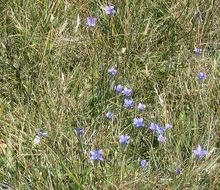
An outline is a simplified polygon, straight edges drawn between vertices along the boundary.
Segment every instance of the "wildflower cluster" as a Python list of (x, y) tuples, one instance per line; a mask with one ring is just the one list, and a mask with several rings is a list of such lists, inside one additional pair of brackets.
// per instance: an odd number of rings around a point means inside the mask
[(1, 89), (0, 100), (0, 154), (1, 172), (0, 189), (16, 189), (6, 183), (13, 183), (20, 187), (35, 189), (179, 189), (220, 189), (219, 172), (218, 173), (220, 146), (219, 110), (220, 100), (219, 86), (220, 18), (220, 0), (200, 1), (73, 1), (27, 1), (23, 3), (15, 0), (3, 0), (0, 7), (3, 13), (0, 58), (1, 71), (0, 82)]
[[(86, 20), (86, 25), (91, 27), (95, 27), (97, 22), (97, 18), (95, 17), (87, 17)], [(109, 16), (114, 15), (116, 12), (116, 7), (114, 6), (106, 6), (104, 9), (106, 14)]]
[[(166, 141), (166, 137), (165, 135), (166, 131), (174, 127), (172, 125), (168, 123), (163, 127), (156, 123), (152, 123), (147, 127), (143, 117), (135, 117), (133, 120), (133, 125), (137, 129), (144, 128), (146, 127), (156, 134), (158, 142), (162, 143)], [(123, 107), (126, 109), (131, 109), (135, 107), (135, 103), (133, 97), (133, 89), (128, 86), (123, 86), (120, 84), (116, 84), (114, 87), (114, 92), (119, 96), (123, 97)], [(90, 151), (90, 158), (91, 160), (102, 161), (104, 160), (103, 155), (103, 150), (101, 149), (99, 150), (94, 150)], [(131, 140), (130, 136), (125, 134), (121, 134), (119, 137), (119, 143), (122, 147), (126, 147), (130, 144)], [(199, 145), (197, 149), (192, 152), (200, 159), (207, 155), (207, 151), (202, 149), (200, 145)], [(104, 8), (106, 15), (111, 16), (115, 14), (116, 14), (116, 7), (114, 6), (109, 5)], [(97, 18), (95, 17), (87, 17), (86, 20), (86, 25), (91, 27), (95, 26), (97, 22)], [(114, 67), (110, 67), (107, 72), (110, 77), (114, 77), (117, 73), (117, 69)], [(136, 108), (139, 113), (144, 112), (145, 108), (146, 110), (146, 105), (143, 103), (139, 102)], [(144, 159), (140, 161), (140, 166), (142, 169), (146, 169), (149, 164), (150, 163), (146, 160)], [(205, 73), (201, 72), (197, 74), (199, 81), (202, 81), (207, 77)], [(109, 120), (113, 120), (113, 116), (114, 114), (110, 111), (109, 111), (105, 113), (105, 117)], [(81, 137), (84, 131), (82, 128), (77, 128), (76, 133), (78, 137)], [(200, 48), (195, 48), (194, 53), (198, 55), (202, 54), (202, 49)], [(181, 173), (181, 169), (179, 167), (176, 171), (176, 173), (180, 174)]]
[[(128, 87), (123, 87), (123, 86), (119, 84), (114, 87), (114, 89), (117, 95), (118, 94), (122, 93), (124, 96), (125, 97), (124, 102), (124, 107), (130, 109), (128, 108), (132, 108), (134, 105), (134, 100), (131, 98), (130, 98), (132, 94), (132, 89)], [(103, 152), (102, 150), (94, 150), (90, 152), (90, 158), (91, 160), (102, 161), (104, 160), (103, 155), (102, 156)], [(120, 135), (119, 139), (119, 143), (124, 147), (128, 145), (130, 142), (130, 136), (126, 135)], [(115, 14), (116, 12), (116, 7), (114, 6), (106, 6), (104, 9), (106, 14), (109, 16), (111, 16)], [(86, 25), (92, 27), (94, 27), (95, 26), (97, 22), (97, 18), (95, 17), (87, 17), (86, 20)], [(140, 120), (143, 120), (144, 119), (135, 118), (137, 119), (134, 119), (134, 123), (137, 127), (141, 127), (144, 126), (144, 122)], [(108, 74), (113, 77), (114, 76), (116, 75), (117, 71), (118, 70), (114, 67), (112, 67), (108, 69)], [(76, 128), (76, 133), (78, 137), (81, 137), (84, 131), (83, 128)], [(107, 119), (111, 120), (113, 117), (113, 113), (110, 111), (108, 111), (105, 115)], [(138, 106), (138, 110), (141, 111), (142, 111), (145, 109), (145, 105), (140, 103)]]

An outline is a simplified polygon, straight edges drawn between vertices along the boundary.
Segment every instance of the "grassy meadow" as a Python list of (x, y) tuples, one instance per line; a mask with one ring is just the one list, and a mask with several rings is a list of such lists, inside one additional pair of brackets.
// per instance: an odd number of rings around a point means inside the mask
[[(220, 0), (114, 0), (110, 1), (92, 0), (0, 0), (0, 151), (0, 189), (33, 190), (149, 190), (220, 190), (220, 10)], [(94, 24), (86, 22), (87, 17), (98, 18)], [(106, 11), (106, 5), (114, 5), (112, 14)], [(124, 90), (117, 93), (115, 87), (120, 84)], [(139, 103), (146, 105), (145, 110), (138, 110)], [(132, 89), (131, 94), (126, 94), (124, 87)], [(95, 150), (102, 150), (99, 156), (93, 155)], [(145, 120), (136, 124), (135, 118)], [(121, 135), (127, 135), (128, 139), (123, 141)], [(126, 100), (134, 100), (127, 107)], [(203, 150), (197, 153), (199, 144)], [(113, 115), (105, 115), (111, 111)], [(165, 130), (168, 123), (170, 128)], [(111, 67), (115, 72), (110, 71)]]

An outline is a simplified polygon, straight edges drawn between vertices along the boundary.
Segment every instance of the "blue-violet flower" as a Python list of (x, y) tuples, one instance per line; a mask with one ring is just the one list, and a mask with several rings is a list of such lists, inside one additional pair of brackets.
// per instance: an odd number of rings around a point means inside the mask
[(126, 99), (125, 97), (124, 102), (124, 107), (127, 108), (132, 108), (134, 105), (134, 100), (132, 99)]
[(124, 135), (120, 135), (119, 141), (122, 146), (125, 146), (129, 144), (130, 142), (130, 136)]
[(105, 9), (106, 14), (108, 15), (112, 15), (116, 13), (116, 9), (115, 6), (106, 6)]
[(86, 25), (89, 26), (93, 26), (94, 27), (96, 25), (97, 19), (96, 17), (87, 17), (86, 20)]
[(202, 148), (199, 144), (197, 148), (198, 149), (193, 150), (193, 153), (198, 157), (196, 158), (201, 159), (208, 154), (208, 151), (203, 149)]
[(104, 160), (103, 155), (102, 156), (103, 152), (101, 148), (100, 150), (96, 150), (90, 151), (90, 158), (91, 160), (102, 161)]

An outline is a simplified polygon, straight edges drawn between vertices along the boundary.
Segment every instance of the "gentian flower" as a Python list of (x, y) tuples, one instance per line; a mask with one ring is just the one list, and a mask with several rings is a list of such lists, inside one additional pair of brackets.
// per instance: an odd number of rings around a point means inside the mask
[(165, 127), (165, 129), (170, 129), (174, 127), (171, 125), (171, 124), (167, 123)]
[(132, 92), (132, 89), (131, 89), (127, 87), (126, 86), (122, 92), (124, 95), (128, 97), (131, 96)]
[(121, 93), (123, 88), (120, 84), (119, 84), (115, 86), (114, 89), (117, 94)]
[(96, 150), (90, 151), (90, 158), (91, 160), (102, 161), (104, 160), (102, 153), (103, 153), (102, 149), (98, 150)]
[(106, 14), (108, 15), (112, 15), (116, 13), (116, 11), (115, 6), (106, 6), (105, 9)]
[(124, 107), (127, 108), (132, 108), (134, 106), (134, 102), (133, 99), (124, 99)]
[(182, 169), (178, 167), (177, 169), (176, 167), (175, 173), (176, 171), (176, 175), (180, 175), (182, 173)]
[(159, 126), (159, 124), (153, 123), (151, 123), (149, 128), (159, 134), (163, 134), (164, 133), (166, 129), (162, 127)]
[(38, 128), (36, 130), (38, 134), (39, 137), (42, 138), (46, 136), (47, 134), (48, 133)]
[(109, 69), (108, 68), (108, 73), (113, 76), (117, 73), (117, 70), (113, 67)]
[(161, 134), (160, 134), (157, 139), (159, 142), (164, 142), (165, 141), (165, 137)]
[(78, 127), (74, 130), (76, 131), (76, 135), (79, 137), (81, 137), (83, 135), (84, 131), (84, 129), (79, 127)]
[(142, 169), (146, 169), (149, 164), (150, 163), (146, 160), (141, 160), (140, 162), (140, 166)]
[(195, 47), (194, 49), (194, 53), (197, 54), (201, 54), (202, 53), (202, 49), (200, 48)]
[(125, 146), (129, 144), (130, 142), (130, 136), (124, 135), (120, 135), (119, 141), (122, 146)]
[(41, 138), (46, 136), (47, 134), (47, 132), (41, 131), (40, 130), (39, 135)]
[(155, 123), (151, 123), (149, 129), (154, 130), (152, 131), (156, 131), (159, 125)]
[(33, 141), (33, 145), (36, 145), (40, 143), (41, 139), (47, 135), (47, 132), (43, 131), (39, 129), (37, 129), (35, 130), (39, 133), (38, 134)]
[(197, 148), (198, 149), (193, 150), (193, 153), (198, 157), (196, 158), (201, 159), (208, 154), (208, 151), (203, 149), (202, 148), (199, 144)]
[(139, 112), (144, 110), (146, 107), (146, 105), (141, 103), (139, 103), (137, 108)]
[(201, 72), (200, 71), (197, 75), (197, 76), (201, 82), (202, 81), (208, 76), (204, 73), (202, 72)]
[(108, 119), (112, 119), (113, 115), (113, 113), (109, 111), (110, 112), (108, 112), (105, 114)]
[(38, 136), (37, 135), (33, 141), (33, 145), (41, 144), (40, 143), (41, 138)]
[(167, 130), (165, 128), (161, 127), (158, 125), (156, 127), (156, 131), (158, 134), (162, 134)]
[(142, 118), (134, 118), (133, 120), (133, 124), (138, 128), (143, 127), (145, 126), (144, 119)]
[(89, 26), (93, 26), (94, 27), (96, 25), (97, 19), (96, 17), (87, 17), (86, 20), (86, 25)]

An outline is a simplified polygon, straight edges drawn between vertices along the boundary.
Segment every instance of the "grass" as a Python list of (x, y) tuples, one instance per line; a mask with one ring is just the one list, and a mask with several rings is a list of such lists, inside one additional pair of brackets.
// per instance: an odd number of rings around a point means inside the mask
[[(220, 64), (220, 2), (216, 0), (198, 1), (188, 0), (178, 1), (153, 0), (111, 1), (117, 8), (117, 13), (113, 16), (107, 16), (103, 9), (106, 5), (106, 1), (73, 1), (67, 0), (43, 1), (2, 0), (0, 4), (0, 37), (2, 44), (0, 52), (0, 187), (4, 182), (17, 189), (171, 189), (220, 189), (219, 179), (220, 117)], [(173, 124), (173, 128), (166, 132), (166, 142), (159, 143), (155, 134), (147, 128), (137, 130), (132, 123), (133, 117), (143, 117), (147, 126), (153, 121), (163, 126), (167, 123)], [(124, 109), (123, 104), (124, 96), (113, 93), (115, 84), (132, 87), (135, 104), (134, 109)], [(103, 149), (104, 161), (94, 162), (89, 159), (89, 152), (97, 149)], [(210, 153), (202, 159), (197, 160), (193, 152), (199, 144)], [(119, 143), (119, 137), (122, 133), (131, 136), (131, 142), (124, 150)], [(48, 133), (36, 147), (32, 144), (37, 134), (36, 127)], [(94, 28), (85, 25), (85, 19), (88, 15), (98, 17), (98, 22)], [(147, 170), (141, 170), (139, 163), (142, 158), (150, 161)], [(77, 138), (75, 131), (76, 126), (84, 127), (83, 138)], [(136, 108), (139, 101), (147, 105), (145, 112), (139, 113)], [(208, 76), (201, 84), (198, 80), (197, 73), (205, 72)], [(117, 74), (113, 77), (109, 76), (108, 69), (113, 66), (117, 68)], [(105, 119), (106, 111), (112, 111), (114, 116), (112, 121)], [(200, 56), (193, 52), (194, 47), (200, 47), (204, 50)], [(176, 174), (176, 168), (181, 168), (181, 175)]]

